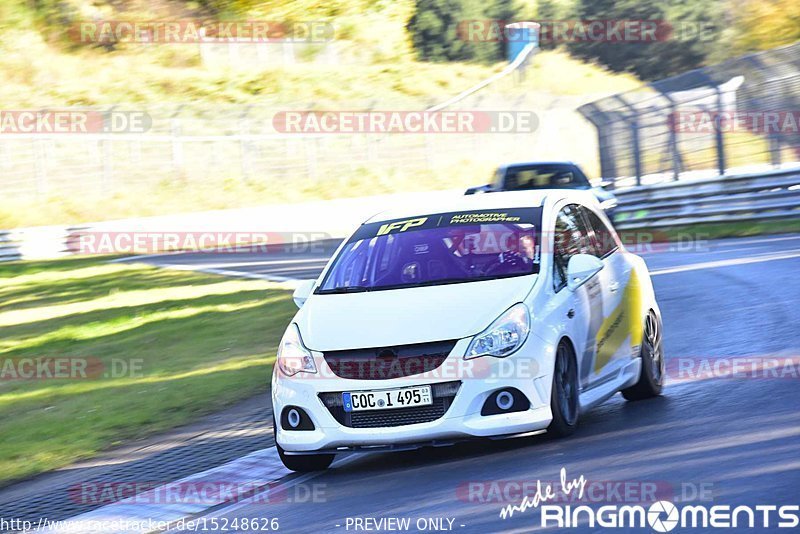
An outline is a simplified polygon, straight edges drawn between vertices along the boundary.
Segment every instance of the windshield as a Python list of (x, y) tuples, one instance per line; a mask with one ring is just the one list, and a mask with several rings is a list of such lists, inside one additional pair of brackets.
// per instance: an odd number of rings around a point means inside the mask
[(538, 272), (540, 250), (537, 231), (541, 218), (541, 208), (519, 208), (499, 211), (476, 211), (438, 214), (362, 225), (339, 253), (319, 289), (317, 294), (367, 291), (477, 281), (513, 276), (530, 275)]
[(583, 189), (591, 187), (587, 178), (574, 165), (554, 164), (536, 164), (534, 165), (518, 165), (499, 170), (497, 178), (502, 190), (522, 190), (563, 188), (574, 189)]

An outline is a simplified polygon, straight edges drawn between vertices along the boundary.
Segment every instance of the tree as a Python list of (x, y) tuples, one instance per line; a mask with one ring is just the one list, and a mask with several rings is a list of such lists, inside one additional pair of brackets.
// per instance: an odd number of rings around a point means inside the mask
[(733, 50), (738, 54), (760, 50), (764, 50), (793, 43), (800, 40), (800, 2), (796, 0), (745, 0), (730, 7), (734, 15)]
[[(562, 5), (557, 4), (555, 0), (539, 0), (537, 3), (537, 13), (536, 20), (544, 24), (549, 24), (556, 20), (561, 19), (564, 12)], [(556, 47), (556, 44), (549, 40), (547, 41), (540, 41), (540, 48), (545, 49), (552, 49)]]
[[(512, 22), (516, 22), (520, 13), (521, 9), (515, 0), (496, 0), (487, 2), (484, 13), (487, 20), (497, 21), (501, 26)], [(495, 43), (494, 50), (489, 50), (485, 52), (489, 57), (486, 59), (497, 61), (505, 58), (506, 54), (505, 50), (507, 44), (503, 39)]]
[[(505, 58), (505, 43), (501, 40), (484, 40), (480, 38), (468, 38), (463, 28), (472, 21), (477, 21), (486, 26), (493, 23), (500, 24), (516, 20), (520, 10), (516, 0), (416, 0), (416, 9), (407, 26), (415, 49), (419, 58), (427, 61), (469, 61), (492, 62)], [(491, 37), (497, 33), (485, 36)]]
[[(578, 0), (574, 18), (582, 20), (623, 21), (659, 21), (658, 42), (623, 42), (573, 41), (568, 44), (569, 51), (579, 58), (601, 62), (613, 70), (631, 72), (644, 79), (659, 79), (701, 66), (717, 40), (721, 30), (719, 26), (723, 5), (721, 0)], [(671, 28), (671, 33), (665, 30)]]
[(415, 13), (410, 20), (407, 27), (411, 35), (413, 44), (420, 59), (428, 61), (453, 61), (470, 59), (465, 40), (460, 39), (457, 33), (459, 23), (465, 20), (464, 2), (460, 0), (417, 0)]

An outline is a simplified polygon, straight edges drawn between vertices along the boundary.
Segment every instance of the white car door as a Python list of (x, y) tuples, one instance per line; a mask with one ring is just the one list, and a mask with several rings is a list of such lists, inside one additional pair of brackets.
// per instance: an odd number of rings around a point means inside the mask
[(567, 268), (570, 258), (576, 254), (593, 254), (595, 250), (594, 244), (590, 239), (578, 205), (573, 204), (562, 207), (557, 216), (555, 224), (553, 258), (554, 258), (553, 287), (554, 294), (552, 301), (555, 308), (556, 319), (564, 324), (564, 329), (574, 341), (579, 367), (579, 378), (581, 391), (590, 387), (594, 368), (596, 335), (603, 321), (603, 306), (601, 280), (597, 275), (573, 292), (567, 288)]
[(597, 213), (583, 205), (580, 209), (587, 229), (594, 243), (595, 249), (594, 254), (603, 262), (604, 267), (597, 276), (599, 282), (602, 313), (602, 319), (595, 332), (594, 346), (595, 350), (594, 360), (589, 378), (590, 387), (595, 387), (615, 378), (620, 370), (631, 359), (631, 346), (630, 337), (631, 327), (630, 308), (627, 303), (631, 297), (630, 279), (631, 275), (631, 267), (625, 259), (616, 235)]

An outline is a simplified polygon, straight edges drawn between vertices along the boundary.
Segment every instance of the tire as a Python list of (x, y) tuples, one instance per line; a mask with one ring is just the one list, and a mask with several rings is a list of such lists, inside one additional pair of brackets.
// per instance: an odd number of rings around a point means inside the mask
[(642, 360), (642, 366), (638, 382), (629, 388), (623, 389), (621, 393), (626, 400), (633, 401), (656, 397), (661, 395), (663, 387), (665, 368), (662, 339), (662, 325), (654, 312), (650, 311), (645, 320), (644, 330), (640, 352), (640, 356)]
[(557, 437), (565, 437), (574, 433), (577, 427), (579, 412), (579, 389), (577, 363), (573, 349), (569, 343), (563, 341), (559, 344), (556, 354), (551, 392), (551, 407), (553, 419), (547, 429), (548, 434)]
[(276, 442), (276, 446), (280, 458), (285, 467), (292, 471), (301, 472), (325, 471), (331, 464), (336, 454), (287, 455), (284, 451)]
[(309, 472), (326, 470), (331, 464), (335, 458), (335, 454), (288, 455), (277, 442), (277, 428), (275, 419), (273, 414), (273, 434), (277, 451), (282, 462), (287, 469), (298, 472)]

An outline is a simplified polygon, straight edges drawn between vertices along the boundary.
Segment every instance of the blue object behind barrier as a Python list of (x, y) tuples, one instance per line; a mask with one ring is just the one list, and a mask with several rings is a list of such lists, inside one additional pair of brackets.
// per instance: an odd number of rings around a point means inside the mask
[(505, 26), (504, 35), (506, 43), (506, 52), (508, 61), (512, 63), (527, 45), (532, 43), (538, 46), (539, 35), (538, 34), (538, 24), (527, 22), (513, 23)]

